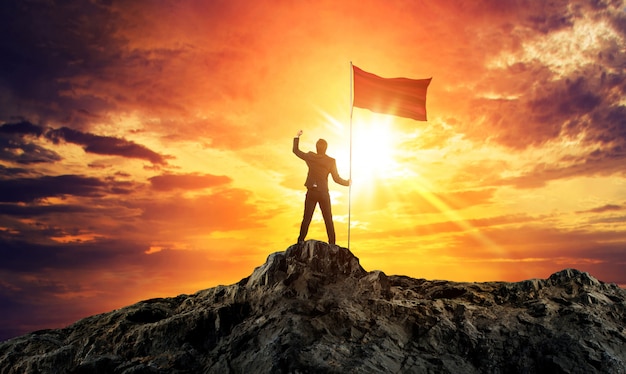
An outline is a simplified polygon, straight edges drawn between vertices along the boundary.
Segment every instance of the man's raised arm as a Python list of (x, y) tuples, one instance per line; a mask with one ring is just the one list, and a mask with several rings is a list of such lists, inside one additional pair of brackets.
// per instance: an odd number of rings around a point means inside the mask
[(302, 152), (299, 148), (299, 137), (302, 135), (303, 131), (301, 130), (299, 130), (296, 137), (294, 137), (293, 142), (292, 150), (294, 154), (296, 154), (299, 158), (304, 159), (304, 152)]

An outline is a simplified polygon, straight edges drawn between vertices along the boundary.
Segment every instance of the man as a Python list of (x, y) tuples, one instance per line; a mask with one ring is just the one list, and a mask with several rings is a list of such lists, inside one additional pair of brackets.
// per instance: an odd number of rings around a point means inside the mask
[(319, 139), (316, 144), (317, 153), (310, 152), (306, 153), (302, 152), (299, 148), (299, 138), (303, 132), (301, 129), (293, 140), (293, 145), (292, 149), (294, 154), (306, 162), (308, 169), (307, 178), (305, 184), (307, 188), (303, 218), (298, 239), (298, 243), (303, 242), (307, 234), (308, 230), (316, 205), (319, 204), (325, 224), (328, 237), (329, 244), (335, 244), (335, 235), (334, 224), (332, 218), (331, 204), (328, 186), (328, 175), (330, 174), (335, 182), (346, 187), (350, 185), (350, 180), (345, 180), (340, 177), (337, 170), (335, 159), (326, 155), (327, 143), (324, 139)]

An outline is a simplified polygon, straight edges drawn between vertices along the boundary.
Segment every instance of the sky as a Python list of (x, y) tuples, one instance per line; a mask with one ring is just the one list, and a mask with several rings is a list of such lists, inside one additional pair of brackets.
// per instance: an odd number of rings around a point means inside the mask
[[(0, 4), (0, 340), (40, 329), (63, 327), (83, 317), (106, 312), (146, 299), (189, 294), (218, 285), (234, 284), (265, 262), (269, 254), (285, 250), (296, 241), (302, 216), (307, 165), (291, 152), (292, 138), (302, 129), (301, 150), (313, 151), (318, 138), (326, 139), (341, 176), (353, 180), (350, 188), (329, 182), (338, 244), (350, 248), (365, 269), (418, 278), (473, 282), (539, 279), (566, 268), (577, 268), (605, 282), (626, 285), (626, 5), (625, 1), (426, 1), (328, 0), (100, 1), (8, 0)], [(430, 78), (425, 122), (351, 108), (351, 64), (382, 77)], [(319, 208), (315, 213), (307, 239), (327, 240)]]

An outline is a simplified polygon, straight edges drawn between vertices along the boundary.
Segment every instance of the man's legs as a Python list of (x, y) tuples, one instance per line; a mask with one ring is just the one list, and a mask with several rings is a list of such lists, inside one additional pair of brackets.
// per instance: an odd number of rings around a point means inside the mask
[(328, 239), (329, 244), (335, 244), (336, 239), (335, 234), (334, 225), (332, 215), (330, 196), (328, 192), (320, 193), (319, 200), (320, 209), (321, 209), (326, 228)]
[(301, 225), (300, 234), (298, 238), (298, 243), (303, 242), (308, 232), (308, 230), (317, 202), (317, 197), (315, 192), (311, 191), (307, 191), (305, 199), (303, 219)]

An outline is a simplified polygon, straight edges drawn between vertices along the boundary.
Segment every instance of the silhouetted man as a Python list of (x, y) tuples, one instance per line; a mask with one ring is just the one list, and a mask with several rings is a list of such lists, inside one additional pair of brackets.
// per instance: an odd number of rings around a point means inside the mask
[(302, 152), (299, 148), (299, 138), (303, 133), (301, 129), (293, 140), (293, 153), (297, 156), (305, 161), (308, 167), (308, 172), (305, 184), (307, 191), (305, 201), (303, 218), (298, 239), (298, 243), (303, 242), (307, 234), (308, 230), (316, 205), (319, 204), (325, 224), (328, 237), (329, 244), (335, 244), (335, 235), (334, 224), (332, 218), (331, 204), (328, 186), (328, 175), (331, 174), (334, 181), (340, 185), (349, 186), (351, 181), (342, 179), (339, 175), (337, 169), (335, 159), (326, 155), (327, 143), (324, 139), (319, 139), (316, 144), (317, 153), (310, 152), (306, 153)]

